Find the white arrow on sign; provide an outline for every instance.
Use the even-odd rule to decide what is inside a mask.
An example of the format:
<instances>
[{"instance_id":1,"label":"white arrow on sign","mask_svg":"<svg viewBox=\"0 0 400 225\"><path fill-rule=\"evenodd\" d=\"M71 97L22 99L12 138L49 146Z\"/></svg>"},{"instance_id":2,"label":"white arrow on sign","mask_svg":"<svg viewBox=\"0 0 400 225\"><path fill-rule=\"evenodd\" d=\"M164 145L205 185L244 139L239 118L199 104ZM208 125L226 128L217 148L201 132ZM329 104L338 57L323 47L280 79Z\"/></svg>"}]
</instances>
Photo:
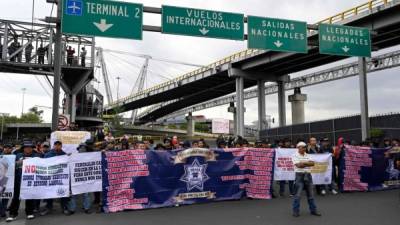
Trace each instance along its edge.
<instances>
[{"instance_id":1,"label":"white arrow on sign","mask_svg":"<svg viewBox=\"0 0 400 225\"><path fill-rule=\"evenodd\" d=\"M283 44L284 43L280 42L280 40L278 40L274 42L274 45L278 48L280 48Z\"/></svg>"},{"instance_id":2,"label":"white arrow on sign","mask_svg":"<svg viewBox=\"0 0 400 225\"><path fill-rule=\"evenodd\" d=\"M203 27L204 28L198 30L203 34L201 35L205 35L210 31L208 30L207 29Z\"/></svg>"},{"instance_id":3,"label":"white arrow on sign","mask_svg":"<svg viewBox=\"0 0 400 225\"><path fill-rule=\"evenodd\" d=\"M347 53L350 49L351 48L349 48L346 46L345 45L342 49L343 51Z\"/></svg>"},{"instance_id":4,"label":"white arrow on sign","mask_svg":"<svg viewBox=\"0 0 400 225\"><path fill-rule=\"evenodd\" d=\"M93 23L101 32L105 32L106 31L114 25L112 24L108 24L106 23L106 19L102 19L101 18L100 23L93 22Z\"/></svg>"}]
</instances>

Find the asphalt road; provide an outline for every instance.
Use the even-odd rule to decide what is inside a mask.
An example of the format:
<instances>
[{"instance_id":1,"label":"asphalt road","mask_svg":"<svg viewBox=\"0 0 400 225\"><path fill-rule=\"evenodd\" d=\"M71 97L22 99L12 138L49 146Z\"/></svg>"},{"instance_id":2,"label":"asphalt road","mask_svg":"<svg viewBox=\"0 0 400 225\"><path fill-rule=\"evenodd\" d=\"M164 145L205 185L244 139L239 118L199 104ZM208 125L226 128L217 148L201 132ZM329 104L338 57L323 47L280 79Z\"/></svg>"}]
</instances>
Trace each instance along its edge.
<instances>
[{"instance_id":1,"label":"asphalt road","mask_svg":"<svg viewBox=\"0 0 400 225\"><path fill-rule=\"evenodd\" d=\"M27 221L23 211L16 221L10 223L0 222L0 224L55 225L123 225L127 224L142 225L238 225L277 225L281 224L322 225L389 225L400 224L400 190L389 191L366 193L350 193L335 195L337 196L330 195L323 197L317 197L316 202L323 217L318 217L312 216L308 213L305 198L303 198L301 210L301 215L298 219L291 216L291 200L289 197L270 200L247 200L220 202L177 207L124 212L111 214L100 214L94 213L89 215L79 212L71 216L65 216L58 212L53 214Z\"/></svg>"}]
</instances>

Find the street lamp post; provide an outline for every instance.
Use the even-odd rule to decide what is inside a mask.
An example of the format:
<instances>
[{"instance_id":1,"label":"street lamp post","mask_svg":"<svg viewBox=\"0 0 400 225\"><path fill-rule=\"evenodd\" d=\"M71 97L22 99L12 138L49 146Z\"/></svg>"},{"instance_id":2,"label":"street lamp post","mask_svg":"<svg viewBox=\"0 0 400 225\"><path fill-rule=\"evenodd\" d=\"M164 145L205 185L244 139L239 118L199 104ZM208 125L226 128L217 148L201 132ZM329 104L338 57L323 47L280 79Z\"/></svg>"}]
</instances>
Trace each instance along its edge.
<instances>
[{"instance_id":1,"label":"street lamp post","mask_svg":"<svg viewBox=\"0 0 400 225\"><path fill-rule=\"evenodd\" d=\"M23 116L24 110L24 97L26 89L27 88L23 88L21 89L22 91L22 105L21 118Z\"/></svg>"},{"instance_id":2,"label":"street lamp post","mask_svg":"<svg viewBox=\"0 0 400 225\"><path fill-rule=\"evenodd\" d=\"M117 81L117 100L119 100L119 82L121 78L122 77L117 76L119 77L116 77Z\"/></svg>"},{"instance_id":3,"label":"street lamp post","mask_svg":"<svg viewBox=\"0 0 400 225\"><path fill-rule=\"evenodd\" d=\"M5 116L9 116L9 114L7 113L0 113L0 114L2 117L1 131L0 136L0 140L3 140L3 136L4 124L4 118Z\"/></svg>"}]
</instances>

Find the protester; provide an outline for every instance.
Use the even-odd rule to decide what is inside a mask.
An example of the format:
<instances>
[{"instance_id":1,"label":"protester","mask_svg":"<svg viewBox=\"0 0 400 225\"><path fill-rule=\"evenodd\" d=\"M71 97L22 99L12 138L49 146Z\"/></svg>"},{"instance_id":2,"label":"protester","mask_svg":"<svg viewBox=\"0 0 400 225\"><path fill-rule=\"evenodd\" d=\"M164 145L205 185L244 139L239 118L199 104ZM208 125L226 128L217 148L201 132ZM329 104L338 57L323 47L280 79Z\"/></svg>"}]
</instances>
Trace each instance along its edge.
<instances>
[{"instance_id":1,"label":"protester","mask_svg":"<svg viewBox=\"0 0 400 225\"><path fill-rule=\"evenodd\" d=\"M40 46L37 50L38 62L38 64L44 64L44 59L46 52L46 48L43 47L43 44L40 44Z\"/></svg>"},{"instance_id":2,"label":"protester","mask_svg":"<svg viewBox=\"0 0 400 225\"><path fill-rule=\"evenodd\" d=\"M197 140L193 140L195 141L192 141L192 148L199 148L199 142Z\"/></svg>"},{"instance_id":3,"label":"protester","mask_svg":"<svg viewBox=\"0 0 400 225\"><path fill-rule=\"evenodd\" d=\"M321 154L320 147L318 145L317 139L314 137L310 137L309 140L309 142L307 146L307 153L310 154ZM325 185L316 185L316 193L319 195L326 195Z\"/></svg>"},{"instance_id":4,"label":"protester","mask_svg":"<svg viewBox=\"0 0 400 225\"><path fill-rule=\"evenodd\" d=\"M84 46L83 48L82 46L80 55L81 59L81 66L84 67L85 67L85 61L87 53L86 49L85 48Z\"/></svg>"},{"instance_id":5,"label":"protester","mask_svg":"<svg viewBox=\"0 0 400 225\"><path fill-rule=\"evenodd\" d=\"M115 140L115 139L110 131L105 138L104 140L108 142L111 142Z\"/></svg>"},{"instance_id":6,"label":"protester","mask_svg":"<svg viewBox=\"0 0 400 225\"><path fill-rule=\"evenodd\" d=\"M16 56L17 58L17 62L21 63L22 61L22 50L18 52ZM21 47L21 45L18 41L17 46L17 52Z\"/></svg>"},{"instance_id":7,"label":"protester","mask_svg":"<svg viewBox=\"0 0 400 225\"><path fill-rule=\"evenodd\" d=\"M317 207L315 203L313 192L313 183L311 173L311 169L314 165L314 163L306 152L306 143L302 142L299 142L296 147L298 148L298 152L292 156L292 160L294 165L295 175L295 195L293 199L292 210L293 208L293 217L300 217L300 204L301 194L304 188L306 192L309 208L311 214L317 216L321 216L321 214L317 211Z\"/></svg>"},{"instance_id":8,"label":"protester","mask_svg":"<svg viewBox=\"0 0 400 225\"><path fill-rule=\"evenodd\" d=\"M15 220L17 218L21 200L20 199L20 193L22 173L22 168L23 160L35 157L39 157L33 150L34 146L33 142L27 140L23 142L21 147L22 153L16 154L16 162L15 166L16 166L14 186L14 195L10 207L9 216L6 220L6 222L10 222ZM35 200L25 200L25 211L28 221L35 218L34 214Z\"/></svg>"},{"instance_id":9,"label":"protester","mask_svg":"<svg viewBox=\"0 0 400 225\"><path fill-rule=\"evenodd\" d=\"M144 150L148 150L146 147L145 143L142 141L138 141L136 144L135 149Z\"/></svg>"},{"instance_id":10,"label":"protester","mask_svg":"<svg viewBox=\"0 0 400 225\"><path fill-rule=\"evenodd\" d=\"M67 51L66 49L67 55L67 65L72 66L73 62L74 54L75 54L75 50L71 48L73 47L69 46L68 47Z\"/></svg>"},{"instance_id":11,"label":"protester","mask_svg":"<svg viewBox=\"0 0 400 225\"><path fill-rule=\"evenodd\" d=\"M26 63L30 63L31 59L31 58L33 47L32 43L29 43L25 48L25 59ZM28 42L30 41L29 39Z\"/></svg>"},{"instance_id":12,"label":"protester","mask_svg":"<svg viewBox=\"0 0 400 225\"><path fill-rule=\"evenodd\" d=\"M9 45L11 46L8 46L8 52L9 56L13 55L18 49L18 47L19 43L17 38L15 37L13 42ZM16 57L18 56L14 55L13 57L10 57L10 61L13 62L17 61L16 60Z\"/></svg>"},{"instance_id":13,"label":"protester","mask_svg":"<svg viewBox=\"0 0 400 225\"><path fill-rule=\"evenodd\" d=\"M4 198L0 200L0 217L5 218L6 216L6 211L9 200L10 199ZM2 152L2 156L9 155L13 154L12 153L12 144L5 144ZM5 188L6 183L2 182L2 186L4 186L5 187L1 189L6 189ZM1 190L3 191L5 190Z\"/></svg>"},{"instance_id":14,"label":"protester","mask_svg":"<svg viewBox=\"0 0 400 225\"><path fill-rule=\"evenodd\" d=\"M62 148L62 144L61 141L55 141L53 145L54 146L53 149L48 152L44 155L44 158L50 158L58 156L66 155ZM54 200L52 199L47 199L46 202L46 208L39 214L43 216L48 214L52 212L53 210L53 204ZM60 201L62 210L65 215L71 215L71 213L68 209L68 203L69 199L67 198L61 198Z\"/></svg>"},{"instance_id":15,"label":"protester","mask_svg":"<svg viewBox=\"0 0 400 225\"><path fill-rule=\"evenodd\" d=\"M83 207L84 211L86 214L90 214L91 212L91 207L92 201L91 203L90 193L84 193L80 195L71 195L70 199L69 200L67 208L68 208L69 214L74 214L76 210L77 206L76 199L81 196L82 200ZM86 142L81 144L77 149L79 153L88 152L93 152L93 147L92 149L94 142L91 140L87 140Z\"/></svg>"},{"instance_id":16,"label":"protester","mask_svg":"<svg viewBox=\"0 0 400 225\"><path fill-rule=\"evenodd\" d=\"M285 195L285 189L286 183L288 184L290 196L291 198L294 194L294 181L290 180L286 180L288 181L279 181L279 195L282 197L286 196ZM290 140L286 138L286 139L283 140L283 148L289 148L293 147L290 145L292 145Z\"/></svg>"},{"instance_id":17,"label":"protester","mask_svg":"<svg viewBox=\"0 0 400 225\"><path fill-rule=\"evenodd\" d=\"M331 184L327 185L325 185L322 187L321 194L325 195L326 194L326 190L329 189L330 192L335 195L339 193L335 190L336 171L336 161L334 155L333 147L330 144L330 142L328 138L322 138L320 142L321 144L320 149L320 153L328 153L332 155L332 179Z\"/></svg>"}]
</instances>

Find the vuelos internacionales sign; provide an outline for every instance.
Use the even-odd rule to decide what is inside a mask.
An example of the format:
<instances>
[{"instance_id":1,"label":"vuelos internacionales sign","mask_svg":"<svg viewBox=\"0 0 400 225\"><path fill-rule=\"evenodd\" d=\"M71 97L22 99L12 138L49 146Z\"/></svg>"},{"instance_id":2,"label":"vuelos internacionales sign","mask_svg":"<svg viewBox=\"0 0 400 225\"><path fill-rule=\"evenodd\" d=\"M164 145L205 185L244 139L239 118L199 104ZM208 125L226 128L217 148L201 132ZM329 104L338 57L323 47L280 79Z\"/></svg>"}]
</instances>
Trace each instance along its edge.
<instances>
[{"instance_id":1,"label":"vuelos internacionales sign","mask_svg":"<svg viewBox=\"0 0 400 225\"><path fill-rule=\"evenodd\" d=\"M164 5L162 8L162 33L171 34L175 34L195 36L208 37L229 39L236 40L244 40L244 15L241 14L207 10L188 8L184 8Z\"/></svg>"}]
</instances>

